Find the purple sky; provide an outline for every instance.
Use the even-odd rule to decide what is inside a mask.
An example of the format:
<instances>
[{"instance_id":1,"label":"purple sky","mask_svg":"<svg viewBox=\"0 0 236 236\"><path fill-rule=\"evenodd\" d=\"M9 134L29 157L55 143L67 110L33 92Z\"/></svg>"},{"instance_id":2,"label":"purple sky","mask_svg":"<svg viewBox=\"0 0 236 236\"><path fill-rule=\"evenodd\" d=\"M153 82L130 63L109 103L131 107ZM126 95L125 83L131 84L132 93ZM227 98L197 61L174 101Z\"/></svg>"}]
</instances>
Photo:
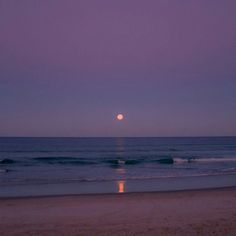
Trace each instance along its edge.
<instances>
[{"instance_id":1,"label":"purple sky","mask_svg":"<svg viewBox=\"0 0 236 236\"><path fill-rule=\"evenodd\" d=\"M236 135L236 0L231 0L158 0L63 0L38 1L26 0L0 0L0 136L171 136ZM126 118L121 122L115 121L116 113L123 113Z\"/></svg>"}]
</instances>

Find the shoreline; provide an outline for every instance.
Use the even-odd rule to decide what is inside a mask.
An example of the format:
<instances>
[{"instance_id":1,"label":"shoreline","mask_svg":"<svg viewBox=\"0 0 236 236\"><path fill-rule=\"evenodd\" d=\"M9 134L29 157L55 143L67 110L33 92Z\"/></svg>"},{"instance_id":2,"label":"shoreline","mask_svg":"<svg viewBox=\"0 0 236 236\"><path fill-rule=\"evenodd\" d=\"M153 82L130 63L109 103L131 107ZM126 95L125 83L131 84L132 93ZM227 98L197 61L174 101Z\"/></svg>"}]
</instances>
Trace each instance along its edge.
<instances>
[{"instance_id":1,"label":"shoreline","mask_svg":"<svg viewBox=\"0 0 236 236\"><path fill-rule=\"evenodd\" d=\"M24 185L18 185L0 186L0 198L29 197L44 197L48 196L83 195L110 194L125 193L156 192L170 192L174 191L197 190L206 189L223 188L232 187L236 186L236 175L225 175L203 176L185 178L181 177L173 178L153 179L133 180L120 180L116 181L96 182L78 182L60 183L50 184L52 183L38 185L34 184Z\"/></svg>"},{"instance_id":2,"label":"shoreline","mask_svg":"<svg viewBox=\"0 0 236 236\"><path fill-rule=\"evenodd\" d=\"M236 235L236 187L221 188L197 190L187 190L167 192L147 192L133 193L111 194L95 194L34 197L4 198L0 198L0 228L1 236L32 235L52 236L57 235L62 236L67 235L76 236L99 235L97 236L110 235L120 236L131 235L148 235L152 236L157 235L203 235L230 236Z\"/></svg>"},{"instance_id":3,"label":"shoreline","mask_svg":"<svg viewBox=\"0 0 236 236\"><path fill-rule=\"evenodd\" d=\"M1 197L0 195L0 201L3 200L8 200L27 199L36 199L55 198L74 197L87 197L112 196L118 196L142 194L172 194L177 193L204 192L219 191L217 190L224 191L235 190L236 192L236 186L226 186L224 187L220 187L193 189L186 189L176 190L156 191L140 191L134 192L114 193L93 193L65 194L52 195L26 196Z\"/></svg>"}]
</instances>

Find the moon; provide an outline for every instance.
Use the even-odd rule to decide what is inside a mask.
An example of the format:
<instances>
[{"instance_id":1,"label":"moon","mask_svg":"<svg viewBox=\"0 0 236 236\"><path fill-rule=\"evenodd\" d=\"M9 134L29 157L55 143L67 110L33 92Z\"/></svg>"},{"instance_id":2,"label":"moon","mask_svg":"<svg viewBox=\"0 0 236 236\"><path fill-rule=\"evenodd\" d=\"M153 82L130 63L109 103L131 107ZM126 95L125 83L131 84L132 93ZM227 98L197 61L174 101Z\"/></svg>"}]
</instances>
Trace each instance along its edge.
<instances>
[{"instance_id":1,"label":"moon","mask_svg":"<svg viewBox=\"0 0 236 236\"><path fill-rule=\"evenodd\" d=\"M118 118L116 119L120 121L124 119L124 115L122 114L118 114L116 118Z\"/></svg>"}]
</instances>

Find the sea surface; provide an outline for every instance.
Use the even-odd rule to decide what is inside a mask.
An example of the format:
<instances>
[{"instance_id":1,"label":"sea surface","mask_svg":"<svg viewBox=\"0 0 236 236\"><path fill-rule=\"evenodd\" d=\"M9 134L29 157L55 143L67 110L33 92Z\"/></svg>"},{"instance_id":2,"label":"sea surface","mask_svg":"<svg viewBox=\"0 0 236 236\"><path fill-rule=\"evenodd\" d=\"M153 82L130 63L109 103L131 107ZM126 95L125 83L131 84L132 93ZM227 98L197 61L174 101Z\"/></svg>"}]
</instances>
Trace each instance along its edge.
<instances>
[{"instance_id":1,"label":"sea surface","mask_svg":"<svg viewBox=\"0 0 236 236\"><path fill-rule=\"evenodd\" d=\"M0 142L0 197L9 196L24 196L70 194L105 193L115 193L149 191L164 191L184 189L210 188L232 186L236 186L236 137L168 138L5 138L1 137Z\"/></svg>"}]
</instances>

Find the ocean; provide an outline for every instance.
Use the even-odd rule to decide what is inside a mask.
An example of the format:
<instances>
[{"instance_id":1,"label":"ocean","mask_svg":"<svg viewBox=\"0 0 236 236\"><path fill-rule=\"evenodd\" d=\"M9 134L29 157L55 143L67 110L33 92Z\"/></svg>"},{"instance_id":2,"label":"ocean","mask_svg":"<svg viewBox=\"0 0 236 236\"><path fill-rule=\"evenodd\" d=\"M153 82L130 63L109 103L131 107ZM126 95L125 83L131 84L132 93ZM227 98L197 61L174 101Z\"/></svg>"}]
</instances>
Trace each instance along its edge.
<instances>
[{"instance_id":1,"label":"ocean","mask_svg":"<svg viewBox=\"0 0 236 236\"><path fill-rule=\"evenodd\" d=\"M231 186L236 186L236 137L157 138L5 138L1 137L0 142L0 197L54 195L77 194L116 193L151 191L167 191L188 189L213 188Z\"/></svg>"}]
</instances>

